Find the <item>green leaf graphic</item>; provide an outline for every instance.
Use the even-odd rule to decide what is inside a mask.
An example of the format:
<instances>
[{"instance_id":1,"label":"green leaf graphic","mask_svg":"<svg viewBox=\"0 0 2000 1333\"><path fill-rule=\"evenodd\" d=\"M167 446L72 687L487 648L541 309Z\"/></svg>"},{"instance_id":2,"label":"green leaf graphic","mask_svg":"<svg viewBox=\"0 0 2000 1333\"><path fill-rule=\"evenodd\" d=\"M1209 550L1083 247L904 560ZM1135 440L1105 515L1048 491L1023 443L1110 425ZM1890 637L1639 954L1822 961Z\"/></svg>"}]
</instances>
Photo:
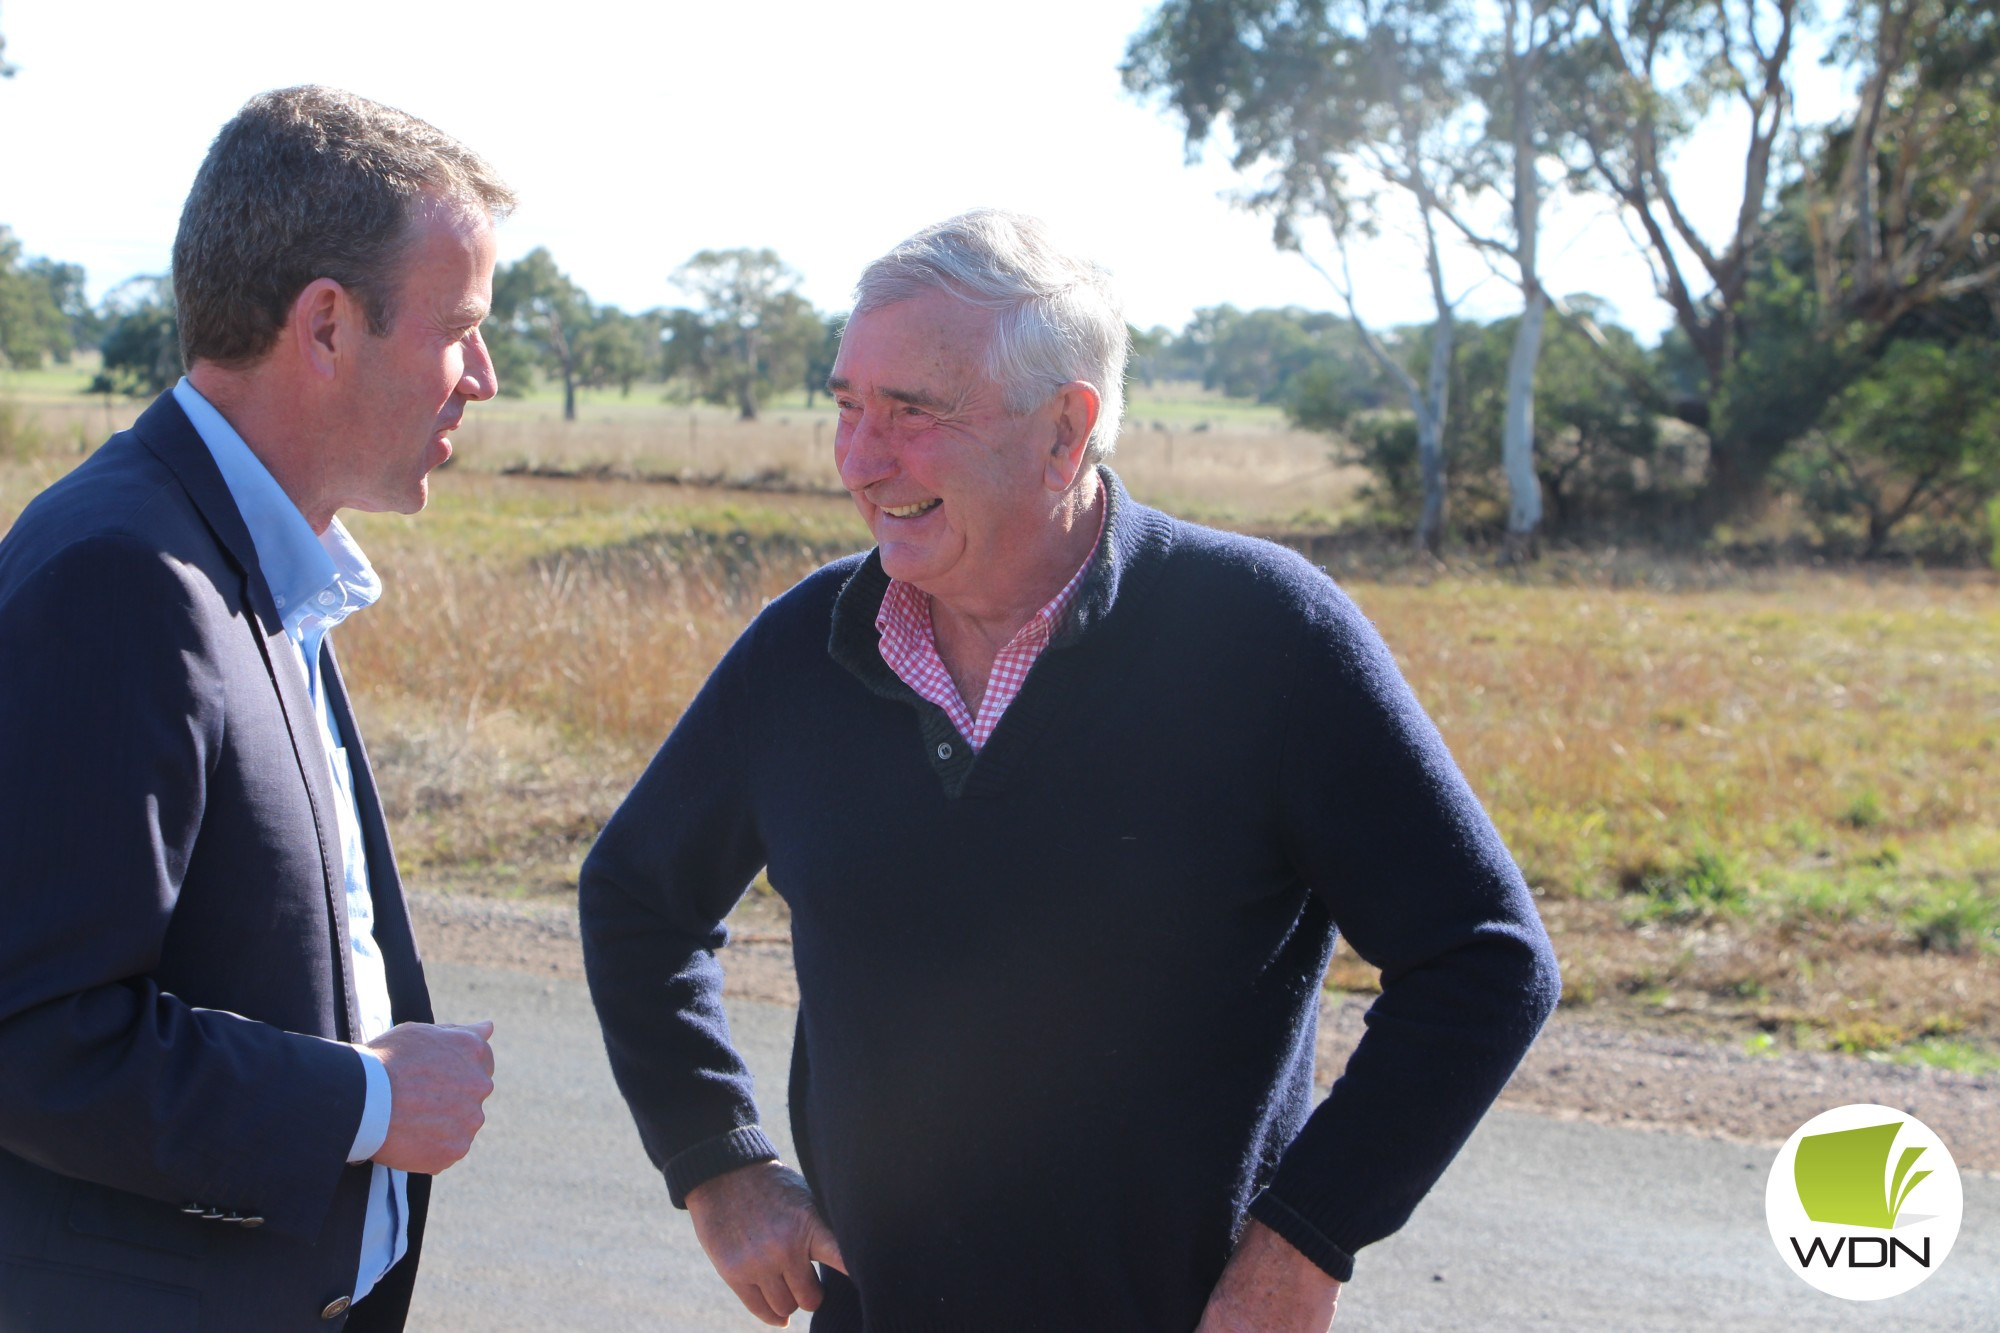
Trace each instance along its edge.
<instances>
[{"instance_id":1,"label":"green leaf graphic","mask_svg":"<svg viewBox=\"0 0 2000 1333\"><path fill-rule=\"evenodd\" d=\"M1901 1158L1896 1160L1896 1178L1888 1184L1888 1214L1893 1221L1902 1210L1902 1202L1909 1197L1916 1184L1931 1173L1921 1170L1905 1182L1903 1178L1925 1152L1919 1147L1905 1147Z\"/></svg>"},{"instance_id":2,"label":"green leaf graphic","mask_svg":"<svg viewBox=\"0 0 2000 1333\"><path fill-rule=\"evenodd\" d=\"M1909 1192L1932 1173L1928 1170L1911 1173L1911 1168L1925 1150L1919 1146L1907 1147L1900 1156L1893 1181L1884 1188L1888 1157L1902 1124L1891 1123L1804 1137L1800 1142L1794 1165L1794 1178L1802 1206L1813 1222L1891 1229Z\"/></svg>"}]
</instances>

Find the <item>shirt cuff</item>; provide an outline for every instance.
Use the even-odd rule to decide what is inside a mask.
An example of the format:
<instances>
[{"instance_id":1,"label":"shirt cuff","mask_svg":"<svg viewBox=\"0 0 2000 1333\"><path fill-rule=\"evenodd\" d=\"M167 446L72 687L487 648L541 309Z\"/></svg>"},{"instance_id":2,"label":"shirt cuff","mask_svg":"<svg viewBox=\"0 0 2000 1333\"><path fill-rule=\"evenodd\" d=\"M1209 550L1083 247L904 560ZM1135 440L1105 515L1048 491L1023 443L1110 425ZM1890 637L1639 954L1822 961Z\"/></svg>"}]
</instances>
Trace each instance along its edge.
<instances>
[{"instance_id":1,"label":"shirt cuff","mask_svg":"<svg viewBox=\"0 0 2000 1333\"><path fill-rule=\"evenodd\" d=\"M357 1044L352 1046L361 1060L366 1078L366 1093L362 1117L347 1159L349 1163L367 1162L378 1152L385 1142L391 1120L392 1100L391 1087L386 1068L378 1054L369 1048Z\"/></svg>"}]
</instances>

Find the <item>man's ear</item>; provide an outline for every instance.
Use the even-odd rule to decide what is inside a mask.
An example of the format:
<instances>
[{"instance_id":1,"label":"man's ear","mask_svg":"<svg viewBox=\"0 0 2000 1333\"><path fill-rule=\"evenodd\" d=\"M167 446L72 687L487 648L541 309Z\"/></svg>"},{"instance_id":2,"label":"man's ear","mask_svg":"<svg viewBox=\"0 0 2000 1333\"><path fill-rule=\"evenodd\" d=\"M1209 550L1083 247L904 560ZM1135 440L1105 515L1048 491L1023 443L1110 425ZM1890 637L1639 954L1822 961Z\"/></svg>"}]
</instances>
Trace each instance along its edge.
<instances>
[{"instance_id":1,"label":"man's ear","mask_svg":"<svg viewBox=\"0 0 2000 1333\"><path fill-rule=\"evenodd\" d=\"M1097 388L1086 381L1071 381L1058 388L1055 397L1056 414L1054 435L1045 467L1045 487L1058 494L1068 490L1082 470L1090 436L1097 422L1101 408L1101 399Z\"/></svg>"},{"instance_id":2,"label":"man's ear","mask_svg":"<svg viewBox=\"0 0 2000 1333\"><path fill-rule=\"evenodd\" d=\"M292 304L286 332L307 371L319 379L333 379L341 361L353 358L353 342L361 335L359 305L341 284L330 278L318 278L302 289Z\"/></svg>"}]
</instances>

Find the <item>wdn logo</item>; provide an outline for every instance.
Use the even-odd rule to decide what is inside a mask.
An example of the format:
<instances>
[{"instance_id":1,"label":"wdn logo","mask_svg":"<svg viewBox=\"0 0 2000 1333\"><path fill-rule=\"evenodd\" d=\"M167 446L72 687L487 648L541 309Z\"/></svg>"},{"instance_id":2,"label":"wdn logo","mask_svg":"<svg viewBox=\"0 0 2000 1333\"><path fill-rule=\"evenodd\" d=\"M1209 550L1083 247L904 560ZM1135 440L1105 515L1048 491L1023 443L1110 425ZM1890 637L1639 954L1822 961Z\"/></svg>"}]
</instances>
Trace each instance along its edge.
<instances>
[{"instance_id":1,"label":"wdn logo","mask_svg":"<svg viewBox=\"0 0 2000 1333\"><path fill-rule=\"evenodd\" d=\"M1921 1122L1901 1112L1880 1105L1856 1104L1825 1112L1798 1129L1780 1152L1766 1186L1767 1221L1780 1254L1798 1275L1815 1288L1846 1299L1871 1300L1901 1294L1922 1282L1943 1262L1957 1236L1963 1209L1962 1189L1956 1166L1941 1140Z\"/></svg>"}]
</instances>

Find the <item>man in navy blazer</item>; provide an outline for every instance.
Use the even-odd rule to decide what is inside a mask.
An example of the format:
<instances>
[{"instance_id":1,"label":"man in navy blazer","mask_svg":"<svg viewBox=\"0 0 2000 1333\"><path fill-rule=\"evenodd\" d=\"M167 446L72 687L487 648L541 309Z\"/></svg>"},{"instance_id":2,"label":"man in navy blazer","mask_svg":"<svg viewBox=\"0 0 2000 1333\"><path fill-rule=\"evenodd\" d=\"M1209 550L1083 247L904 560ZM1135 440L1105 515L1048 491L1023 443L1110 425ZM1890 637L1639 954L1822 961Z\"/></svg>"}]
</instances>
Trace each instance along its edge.
<instances>
[{"instance_id":1,"label":"man in navy blazer","mask_svg":"<svg viewBox=\"0 0 2000 1333\"><path fill-rule=\"evenodd\" d=\"M0 545L0 1328L12 1333L402 1328L421 1242L428 1178L468 1151L491 1086L490 1024L435 1025L378 798L326 631L380 592L371 568L333 515L339 508L416 512L465 406L497 388L477 326L490 304L495 222L513 197L479 157L418 119L335 90L301 87L254 98L215 140L182 216L173 269L187 379L27 508Z\"/></svg>"}]
</instances>

